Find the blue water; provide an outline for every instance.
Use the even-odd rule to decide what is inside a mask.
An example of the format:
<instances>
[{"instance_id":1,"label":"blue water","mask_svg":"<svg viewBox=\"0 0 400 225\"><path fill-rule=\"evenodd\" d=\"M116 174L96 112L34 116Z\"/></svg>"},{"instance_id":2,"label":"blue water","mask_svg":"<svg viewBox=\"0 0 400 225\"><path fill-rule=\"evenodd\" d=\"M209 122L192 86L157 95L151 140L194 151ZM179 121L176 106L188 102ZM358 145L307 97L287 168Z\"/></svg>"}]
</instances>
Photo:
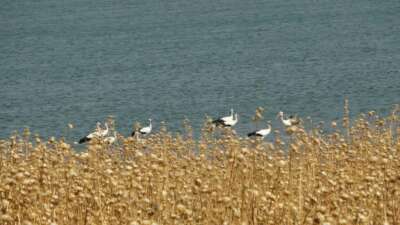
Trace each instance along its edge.
<instances>
[{"instance_id":1,"label":"blue water","mask_svg":"<svg viewBox=\"0 0 400 225\"><path fill-rule=\"evenodd\" d=\"M147 118L152 117L156 124L165 120L172 131L180 130L182 119L186 116L191 120L195 129L199 128L205 115L218 116L227 114L232 106L240 113L240 122L236 127L240 134L252 129L250 118L257 106L266 107L266 119L274 120L276 113L281 110L291 113L313 117L315 121L335 119L342 116L344 97L349 97L352 115L370 110L376 110L384 114L388 112L393 104L400 103L400 1L395 0L214 0L54 0L3 0L0 5L0 138L8 137L12 131L28 126L36 133L46 136L60 136L68 123L77 125L71 136L78 138L94 127L96 121L102 121L109 115L115 115L119 131L126 135L130 132L134 120L146 123Z\"/></svg>"}]
</instances>

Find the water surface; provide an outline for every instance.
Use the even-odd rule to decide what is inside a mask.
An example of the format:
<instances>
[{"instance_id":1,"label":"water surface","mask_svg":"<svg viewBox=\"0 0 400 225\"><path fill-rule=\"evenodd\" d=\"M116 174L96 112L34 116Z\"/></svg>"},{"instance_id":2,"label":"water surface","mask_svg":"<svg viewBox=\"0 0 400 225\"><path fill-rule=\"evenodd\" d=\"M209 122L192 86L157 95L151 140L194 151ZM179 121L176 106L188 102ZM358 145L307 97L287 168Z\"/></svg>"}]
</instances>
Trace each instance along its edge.
<instances>
[{"instance_id":1,"label":"water surface","mask_svg":"<svg viewBox=\"0 0 400 225\"><path fill-rule=\"evenodd\" d=\"M263 106L267 109L266 118L274 121L276 113L281 110L303 116L312 116L315 121L335 119L342 116L343 100L346 96L350 99L352 115L373 109L386 114L392 105L400 102L400 0L379 0L249 0L74 0L67 1L55 0L4 0L0 6L0 138L8 137L12 131L28 126L34 131L44 136L61 135L68 122L77 125L71 136L78 138L94 127L95 121L102 121L109 115L115 115L119 131L126 135L130 132L133 121L145 121L151 116L156 123L166 120L171 130L179 130L182 119L186 116L190 118L195 128L199 128L206 114L211 116L226 115L233 106L240 114L240 123L236 126L240 134L252 129L250 118L257 106Z\"/></svg>"}]
</instances>

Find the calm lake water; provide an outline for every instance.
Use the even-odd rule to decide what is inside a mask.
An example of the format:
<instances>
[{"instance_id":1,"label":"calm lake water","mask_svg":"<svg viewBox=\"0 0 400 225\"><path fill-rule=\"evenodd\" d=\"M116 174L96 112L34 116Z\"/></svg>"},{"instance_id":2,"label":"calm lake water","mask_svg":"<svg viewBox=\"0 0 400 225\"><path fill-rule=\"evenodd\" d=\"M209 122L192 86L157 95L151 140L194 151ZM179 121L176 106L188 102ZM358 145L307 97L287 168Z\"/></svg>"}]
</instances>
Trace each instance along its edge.
<instances>
[{"instance_id":1,"label":"calm lake water","mask_svg":"<svg viewBox=\"0 0 400 225\"><path fill-rule=\"evenodd\" d=\"M114 115L117 121L118 130L125 135L129 133L134 121L147 122L147 118L152 117L158 130L159 121L167 121L169 128L174 131L180 130L183 117L189 117L197 130L206 115L217 116L228 114L231 106L240 113L240 121L236 128L241 135L253 128L250 119L258 105L266 107L266 119L275 120L276 112L283 111L313 117L315 121L324 120L328 121L342 116L344 97L349 97L352 115L370 110L388 113L392 105L400 102L400 0L394 0L199 0L34 0L3 0L0 5L0 138L8 137L13 130L21 130L25 125L44 136L60 136L69 122L77 126L71 135L76 139L94 127L96 121L102 121L109 115Z\"/></svg>"}]
</instances>

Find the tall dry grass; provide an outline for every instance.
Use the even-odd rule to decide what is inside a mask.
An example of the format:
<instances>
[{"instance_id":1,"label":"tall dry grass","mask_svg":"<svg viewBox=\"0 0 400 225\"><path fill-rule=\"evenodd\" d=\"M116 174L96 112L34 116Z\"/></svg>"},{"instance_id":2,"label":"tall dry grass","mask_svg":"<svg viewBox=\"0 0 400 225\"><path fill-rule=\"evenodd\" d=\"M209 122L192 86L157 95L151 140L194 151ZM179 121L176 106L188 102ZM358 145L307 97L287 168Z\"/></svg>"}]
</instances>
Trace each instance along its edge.
<instances>
[{"instance_id":1,"label":"tall dry grass","mask_svg":"<svg viewBox=\"0 0 400 225\"><path fill-rule=\"evenodd\" d=\"M118 144L109 146L99 141L93 141L84 153L78 153L65 141L52 139L45 141L31 136L28 130L0 143L0 224L56 224L60 225L103 224L161 224L274 224L400 224L400 140L398 135L400 118L397 109L389 117L381 118L372 112L362 115L351 124L346 115L340 126L335 122L331 123L333 132L324 135L318 127L307 131L302 126L288 130L291 136L286 144L277 132L273 143L239 137L228 129L220 131L218 138L210 126L205 125L200 139L194 139L189 121L185 121L185 134L171 135L164 127L160 132L142 140L120 137Z\"/></svg>"}]
</instances>

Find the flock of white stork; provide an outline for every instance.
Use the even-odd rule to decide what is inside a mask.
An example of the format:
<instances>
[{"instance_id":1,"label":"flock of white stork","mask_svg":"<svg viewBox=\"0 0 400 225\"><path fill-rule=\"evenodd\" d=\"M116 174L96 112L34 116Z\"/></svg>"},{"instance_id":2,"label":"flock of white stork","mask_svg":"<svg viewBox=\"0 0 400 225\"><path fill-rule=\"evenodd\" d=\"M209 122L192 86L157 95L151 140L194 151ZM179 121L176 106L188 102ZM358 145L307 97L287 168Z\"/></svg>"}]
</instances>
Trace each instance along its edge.
<instances>
[{"instance_id":1,"label":"flock of white stork","mask_svg":"<svg viewBox=\"0 0 400 225\"><path fill-rule=\"evenodd\" d=\"M109 135L109 128L107 122L102 129L101 123L97 122L95 131L87 135L79 140L76 144L82 144L90 141L95 138L102 139L105 143L109 144L113 144L117 139L117 134L115 130L112 136ZM212 121L212 125L219 127L232 127L236 125L238 121L239 117L237 112L236 114L232 108L229 116L222 117ZM268 121L267 127L262 129L256 130L247 134L248 137L258 137L262 139L269 135L272 129L272 128ZM153 120L149 119L149 125L145 127L142 127L137 130L133 131L131 134L132 137L146 136L152 132L152 121ZM299 120L292 116L285 118L283 112L279 112L278 116L282 123L286 127L290 127L298 124Z\"/></svg>"}]
</instances>

